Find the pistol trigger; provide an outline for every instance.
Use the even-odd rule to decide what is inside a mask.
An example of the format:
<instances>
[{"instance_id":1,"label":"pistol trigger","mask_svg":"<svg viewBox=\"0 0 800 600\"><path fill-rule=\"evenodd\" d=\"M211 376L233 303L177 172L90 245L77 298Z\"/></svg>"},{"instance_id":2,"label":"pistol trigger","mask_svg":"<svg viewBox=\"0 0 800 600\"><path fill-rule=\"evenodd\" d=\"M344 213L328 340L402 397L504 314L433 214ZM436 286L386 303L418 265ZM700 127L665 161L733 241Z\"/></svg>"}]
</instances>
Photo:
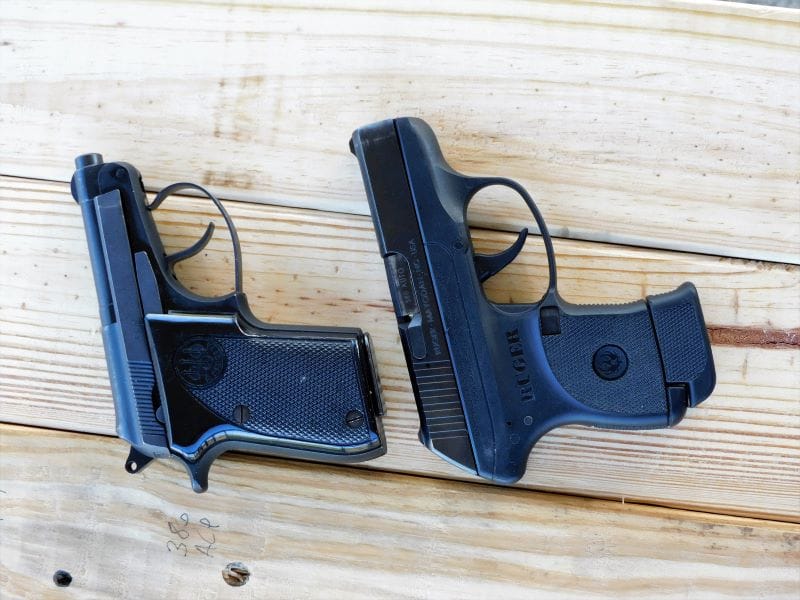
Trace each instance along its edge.
<instances>
[{"instance_id":1,"label":"pistol trigger","mask_svg":"<svg viewBox=\"0 0 800 600\"><path fill-rule=\"evenodd\" d=\"M478 279L482 283L499 272L515 259L523 247L527 238L528 232L528 228L523 228L519 233L518 237L510 247L498 253L490 255L478 254L474 254L474 261Z\"/></svg>"},{"instance_id":2,"label":"pistol trigger","mask_svg":"<svg viewBox=\"0 0 800 600\"><path fill-rule=\"evenodd\" d=\"M191 246L190 247L167 256L165 259L169 267L172 268L176 263L194 256L200 252L206 247L213 235L215 228L214 221L208 223L208 225L206 230L200 239Z\"/></svg>"}]
</instances>

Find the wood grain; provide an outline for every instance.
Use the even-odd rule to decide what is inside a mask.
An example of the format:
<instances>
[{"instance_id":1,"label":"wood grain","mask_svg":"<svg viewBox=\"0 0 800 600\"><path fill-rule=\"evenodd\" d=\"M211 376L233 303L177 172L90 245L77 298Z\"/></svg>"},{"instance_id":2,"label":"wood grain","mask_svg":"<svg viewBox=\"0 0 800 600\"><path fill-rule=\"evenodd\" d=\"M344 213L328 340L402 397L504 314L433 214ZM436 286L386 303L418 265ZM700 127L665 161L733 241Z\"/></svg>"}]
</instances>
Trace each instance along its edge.
<instances>
[{"instance_id":1,"label":"wood grain","mask_svg":"<svg viewBox=\"0 0 800 600\"><path fill-rule=\"evenodd\" d=\"M356 163L346 150L349 133L360 125L402 114L422 116L433 125L453 166L471 174L505 175L520 180L538 199L555 235L795 263L800 261L800 13L791 10L713 2L438 2L335 2L150 2L144 11L137 2L33 3L5 0L0 18L0 174L68 180L74 155L94 150L135 162L156 187L189 176L217 188L224 197L366 214L367 207ZM477 223L515 230L531 222L519 201L496 193L474 216Z\"/></svg>"},{"instance_id":2,"label":"wood grain","mask_svg":"<svg viewBox=\"0 0 800 600\"><path fill-rule=\"evenodd\" d=\"M136 477L124 473L113 439L2 425L0 429L0 576L4 597L40 599L55 598L369 598L542 598L796 598L800 587L800 529L797 525L649 507L286 461L231 458L217 466L217 483L204 495L194 495L170 469L153 465ZM247 585L233 590L222 581L221 570L229 561L242 561L252 573ZM57 569L65 569L74 577L71 587L56 589L51 578ZM215 542L210 549L200 536ZM187 543L187 556L177 543ZM215 529L199 524L202 518Z\"/></svg>"},{"instance_id":3,"label":"wood grain","mask_svg":"<svg viewBox=\"0 0 800 600\"><path fill-rule=\"evenodd\" d=\"M522 485L533 488L791 520L800 518L800 397L799 348L796 341L777 349L766 343L777 333L798 331L800 271L797 267L573 241L556 242L564 297L577 302L620 302L671 289L688 278L698 285L709 327L747 331L747 344L714 345L719 384L713 397L691 412L677 429L645 432L566 427L548 434L534 449ZM0 419L12 422L112 435L114 421L93 286L80 214L65 184L0 178L0 270L6 283L0 302ZM359 216L228 202L244 249L245 284L254 312L264 320L278 323L353 324L373 334L389 414L385 418L390 454L368 465L378 468L448 477L465 477L425 449L417 440L418 421L380 258L369 219ZM532 248L492 281L491 295L498 300L531 301L544 288L545 262L532 239ZM224 292L233 279L229 248L223 235L214 239L203 256L188 261L178 274L189 287L203 293ZM179 196L156 213L169 249L187 247L204 230L210 203ZM505 241L500 233L475 230L476 243L483 249L498 249ZM118 442L116 453L122 462L126 449ZM213 488L217 475L216 467L210 475Z\"/></svg>"}]
</instances>

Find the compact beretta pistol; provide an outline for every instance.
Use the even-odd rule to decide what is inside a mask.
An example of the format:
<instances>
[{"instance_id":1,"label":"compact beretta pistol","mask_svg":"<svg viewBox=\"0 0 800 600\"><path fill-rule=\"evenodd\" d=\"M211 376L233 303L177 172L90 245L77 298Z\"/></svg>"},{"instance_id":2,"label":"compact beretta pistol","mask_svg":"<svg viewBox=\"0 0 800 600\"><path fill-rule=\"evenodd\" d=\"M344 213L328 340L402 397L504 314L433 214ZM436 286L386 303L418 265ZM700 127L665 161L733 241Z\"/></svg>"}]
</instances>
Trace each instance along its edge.
<instances>
[{"instance_id":1,"label":"compact beretta pistol","mask_svg":"<svg viewBox=\"0 0 800 600\"><path fill-rule=\"evenodd\" d=\"M465 470L498 482L513 483L524 474L531 447L549 430L568 423L631 429L668 427L678 423L688 408L708 398L716 382L713 359L696 288L687 282L673 291L623 305L575 305L562 300L557 291L553 246L543 218L527 191L515 181L497 177L467 177L453 170L444 159L433 131L424 121L412 118L397 118L362 127L354 132L350 145L359 162L382 255L421 422L420 440L436 454ZM467 222L467 205L476 192L494 184L514 189L530 208L542 237L549 265L549 288L536 304L504 304L488 301L481 284L509 264L523 247L528 229L524 229L511 247L495 256L474 253Z\"/></svg>"},{"instance_id":2,"label":"compact beretta pistol","mask_svg":"<svg viewBox=\"0 0 800 600\"><path fill-rule=\"evenodd\" d=\"M382 413L379 385L367 334L356 328L277 325L261 323L251 312L242 289L242 267L238 236L226 210L218 199L196 184L180 183L166 187L148 204L139 171L124 162L104 163L99 153L78 156L71 193L81 207L99 304L103 338L115 407L117 435L132 445L125 469L137 473L154 458L176 457L186 466L194 491L207 490L209 465L221 452L233 451L335 462L363 461L386 453L380 417ZM201 252L214 232L213 222L194 246L167 256L151 212L169 195L186 189L204 193L216 204L229 229L234 248L235 289L230 294L212 298L199 296L183 286L174 274L175 263Z\"/></svg>"}]
</instances>

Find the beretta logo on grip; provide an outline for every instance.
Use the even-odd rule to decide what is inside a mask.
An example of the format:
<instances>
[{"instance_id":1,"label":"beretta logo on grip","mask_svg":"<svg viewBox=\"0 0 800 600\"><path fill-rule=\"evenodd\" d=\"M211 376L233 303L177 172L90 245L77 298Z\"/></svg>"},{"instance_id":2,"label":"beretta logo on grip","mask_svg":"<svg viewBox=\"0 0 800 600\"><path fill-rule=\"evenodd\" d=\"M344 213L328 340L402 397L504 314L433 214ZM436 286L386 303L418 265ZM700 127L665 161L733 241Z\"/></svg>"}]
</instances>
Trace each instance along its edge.
<instances>
[{"instance_id":1,"label":"beretta logo on grip","mask_svg":"<svg viewBox=\"0 0 800 600\"><path fill-rule=\"evenodd\" d=\"M183 383L190 387L200 388L209 387L215 384L221 379L226 367L227 359L225 352L221 345L214 340L204 337L192 337L183 343L178 349L174 356L173 365L176 372Z\"/></svg>"}]
</instances>

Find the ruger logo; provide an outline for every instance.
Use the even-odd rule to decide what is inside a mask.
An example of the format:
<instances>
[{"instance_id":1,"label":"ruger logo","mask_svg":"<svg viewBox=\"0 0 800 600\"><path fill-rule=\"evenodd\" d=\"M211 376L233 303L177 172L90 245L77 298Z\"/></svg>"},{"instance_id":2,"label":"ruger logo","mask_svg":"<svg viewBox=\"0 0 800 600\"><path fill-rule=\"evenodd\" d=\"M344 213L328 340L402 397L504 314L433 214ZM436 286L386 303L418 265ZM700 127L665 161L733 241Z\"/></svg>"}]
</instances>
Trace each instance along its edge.
<instances>
[{"instance_id":1,"label":"ruger logo","mask_svg":"<svg viewBox=\"0 0 800 600\"><path fill-rule=\"evenodd\" d=\"M514 329L506 332L507 343L512 360L512 366L515 372L515 377L519 392L521 401L524 402L533 400L534 396L531 383L531 379L521 340L518 329Z\"/></svg>"}]
</instances>

